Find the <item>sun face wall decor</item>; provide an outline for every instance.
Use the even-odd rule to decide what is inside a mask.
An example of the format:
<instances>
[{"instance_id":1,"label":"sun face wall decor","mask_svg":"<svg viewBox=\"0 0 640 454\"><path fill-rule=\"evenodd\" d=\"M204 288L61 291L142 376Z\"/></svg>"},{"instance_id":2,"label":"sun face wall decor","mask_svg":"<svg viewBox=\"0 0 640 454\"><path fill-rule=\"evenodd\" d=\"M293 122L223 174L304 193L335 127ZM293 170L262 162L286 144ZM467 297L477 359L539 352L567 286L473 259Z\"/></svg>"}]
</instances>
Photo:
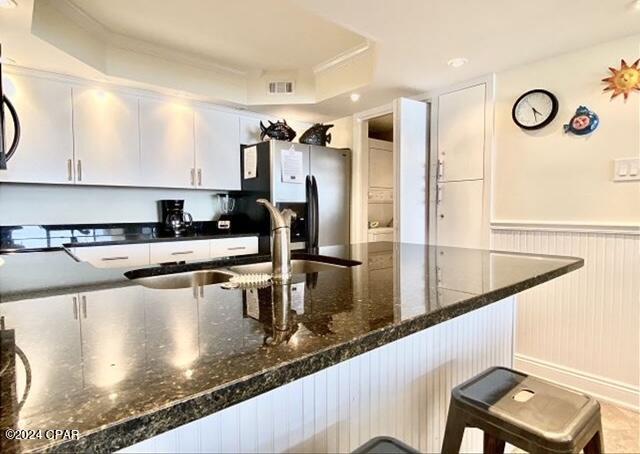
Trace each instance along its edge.
<instances>
[{"instance_id":1,"label":"sun face wall decor","mask_svg":"<svg viewBox=\"0 0 640 454\"><path fill-rule=\"evenodd\" d=\"M604 91L613 91L611 98L612 99L623 93L625 101L628 97L630 92L634 90L640 91L640 70L638 67L640 59L636 60L630 67L622 58L620 69L610 67L609 69L613 75L602 80L603 82L607 82L608 86L604 88Z\"/></svg>"}]
</instances>

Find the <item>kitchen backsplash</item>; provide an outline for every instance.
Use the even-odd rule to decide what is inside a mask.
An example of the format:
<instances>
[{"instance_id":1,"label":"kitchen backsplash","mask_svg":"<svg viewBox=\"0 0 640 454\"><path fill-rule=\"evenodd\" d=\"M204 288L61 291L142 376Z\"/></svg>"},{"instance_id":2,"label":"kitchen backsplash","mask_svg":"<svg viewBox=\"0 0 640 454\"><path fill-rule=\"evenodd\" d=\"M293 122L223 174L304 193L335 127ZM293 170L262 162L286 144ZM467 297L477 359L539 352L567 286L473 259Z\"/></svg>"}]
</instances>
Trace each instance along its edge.
<instances>
[{"instance_id":1,"label":"kitchen backsplash","mask_svg":"<svg viewBox=\"0 0 640 454\"><path fill-rule=\"evenodd\" d=\"M185 210L192 214L194 220L203 221L216 219L219 214L218 193L212 191L150 188L86 187L16 184L0 184L0 225L53 224L142 222L157 222L159 218L157 201L163 199L185 199Z\"/></svg>"}]
</instances>

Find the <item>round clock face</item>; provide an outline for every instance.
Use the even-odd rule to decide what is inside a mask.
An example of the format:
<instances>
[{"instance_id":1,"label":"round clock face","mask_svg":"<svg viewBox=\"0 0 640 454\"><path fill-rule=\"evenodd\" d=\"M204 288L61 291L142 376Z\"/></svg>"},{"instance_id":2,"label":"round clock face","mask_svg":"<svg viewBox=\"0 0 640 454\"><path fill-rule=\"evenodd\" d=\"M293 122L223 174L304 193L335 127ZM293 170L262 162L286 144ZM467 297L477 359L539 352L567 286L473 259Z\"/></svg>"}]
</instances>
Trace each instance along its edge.
<instances>
[{"instance_id":1,"label":"round clock face","mask_svg":"<svg viewBox=\"0 0 640 454\"><path fill-rule=\"evenodd\" d=\"M527 130L532 130L539 129L549 124L555 117L558 111L558 100L552 93L546 90L536 89L525 93L517 99L512 110L512 117L514 122L521 128Z\"/></svg>"}]
</instances>

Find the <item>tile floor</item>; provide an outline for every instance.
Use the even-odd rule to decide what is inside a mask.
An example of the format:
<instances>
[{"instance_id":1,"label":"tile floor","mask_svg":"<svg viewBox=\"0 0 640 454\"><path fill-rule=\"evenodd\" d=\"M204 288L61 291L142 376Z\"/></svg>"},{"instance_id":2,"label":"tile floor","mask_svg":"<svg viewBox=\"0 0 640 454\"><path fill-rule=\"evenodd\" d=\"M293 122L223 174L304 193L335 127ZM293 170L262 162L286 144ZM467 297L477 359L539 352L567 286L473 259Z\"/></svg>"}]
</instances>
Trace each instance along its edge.
<instances>
[{"instance_id":1,"label":"tile floor","mask_svg":"<svg viewBox=\"0 0 640 454\"><path fill-rule=\"evenodd\" d=\"M609 404L601 403L602 418L604 437L604 442L605 454L640 454L640 414L630 410L625 409ZM518 454L526 452L513 447L512 454Z\"/></svg>"},{"instance_id":2,"label":"tile floor","mask_svg":"<svg viewBox=\"0 0 640 454\"><path fill-rule=\"evenodd\" d=\"M640 414L635 412L608 404L602 403L602 414L605 452L608 454L631 453L636 454L640 453Z\"/></svg>"}]
</instances>

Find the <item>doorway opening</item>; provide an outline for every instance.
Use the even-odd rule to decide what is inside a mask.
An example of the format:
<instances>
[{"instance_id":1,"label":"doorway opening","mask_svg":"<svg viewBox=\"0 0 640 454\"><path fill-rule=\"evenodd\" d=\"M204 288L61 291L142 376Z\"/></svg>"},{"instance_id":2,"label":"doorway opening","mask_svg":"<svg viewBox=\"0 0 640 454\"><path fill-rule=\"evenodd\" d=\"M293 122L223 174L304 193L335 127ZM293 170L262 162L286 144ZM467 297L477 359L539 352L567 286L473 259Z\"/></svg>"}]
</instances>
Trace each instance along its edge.
<instances>
[{"instance_id":1,"label":"doorway opening","mask_svg":"<svg viewBox=\"0 0 640 454\"><path fill-rule=\"evenodd\" d=\"M366 151L368 155L367 202L366 216L367 220L367 240L370 242L394 240L394 183L396 179L394 175L393 152L394 122L392 113L368 119L368 127Z\"/></svg>"}]
</instances>

